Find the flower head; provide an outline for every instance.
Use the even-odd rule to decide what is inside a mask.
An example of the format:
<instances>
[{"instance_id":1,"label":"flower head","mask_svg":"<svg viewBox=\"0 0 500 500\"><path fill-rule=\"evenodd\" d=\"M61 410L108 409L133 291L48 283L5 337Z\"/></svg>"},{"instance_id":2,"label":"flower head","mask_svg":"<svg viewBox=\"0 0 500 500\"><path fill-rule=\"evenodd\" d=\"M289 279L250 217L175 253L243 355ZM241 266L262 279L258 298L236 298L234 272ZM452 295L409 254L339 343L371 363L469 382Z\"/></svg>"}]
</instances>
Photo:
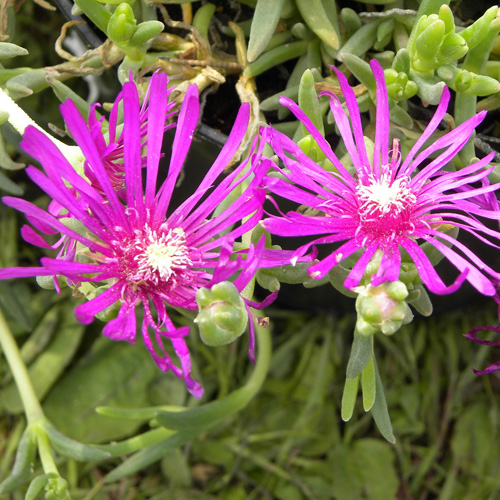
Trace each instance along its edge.
<instances>
[{"instance_id":1,"label":"flower head","mask_svg":"<svg viewBox=\"0 0 500 500\"><path fill-rule=\"evenodd\" d=\"M0 279L30 276L60 276L91 300L76 307L75 314L81 323L90 323L96 315L115 307L117 316L106 324L102 333L113 339L134 342L136 335L136 308L143 309L142 334L146 346L160 368L184 379L191 393L199 397L202 393L201 385L192 378L190 357L184 338L190 332L188 327L177 328L169 317L167 306L196 311L196 290L233 278L238 292L247 285L255 273L264 248L264 241L241 252L233 252L233 241L252 229L260 220L265 193L258 185L263 181L259 169L251 170L246 160L214 188L214 183L233 157L245 134L249 118L249 105L242 105L228 140L196 191L177 208L169 207L173 191L190 146L199 116L199 100L196 86L189 87L180 111L166 179L157 188L162 141L169 104L166 74L154 74L148 90L150 106L145 122L136 86L133 82L126 82L119 98L123 103L124 123L121 135L123 191L109 169L109 158L94 120L87 124L71 101L67 101L60 107L67 126L86 159L85 177L76 172L62 154L45 135L33 127L27 128L22 144L23 149L42 164L44 172L29 166L27 172L31 179L49 195L67 216L55 215L21 199L9 197L3 198L4 203L26 214L31 224L23 227L22 236L30 243L50 249L45 235L61 234L61 239L52 247L63 246L56 258L41 258L41 267L0 269ZM173 363L163 345L163 338L169 338L181 366ZM230 195L234 201L214 214L215 209ZM142 159L142 148L147 144L147 156ZM142 167L145 163L146 168L144 183ZM149 334L154 333L155 345Z\"/></svg>"},{"instance_id":2,"label":"flower head","mask_svg":"<svg viewBox=\"0 0 500 500\"><path fill-rule=\"evenodd\" d=\"M295 252L295 257L302 255L312 245L342 243L324 259L308 268L312 278L321 278L335 266L349 257L355 262L343 284L350 290L359 285L371 260L380 261L376 271L370 278L370 284L375 287L385 282L398 280L402 261L411 259L428 289L437 294L454 292L465 279L484 295L495 295L494 283L500 276L464 245L449 234L447 229L460 228L495 247L487 238L491 237L498 243L500 233L485 226L476 216L498 219L499 211L490 204L492 195L499 185L489 185L486 178L492 169L485 167L491 159L491 155L456 172L443 169L470 138L475 128L484 118L485 112L477 114L430 144L426 145L445 115L450 96L446 87L434 116L405 158L401 156L399 140L389 141L389 106L383 71L378 62L372 60L371 65L377 85L376 131L372 148L363 134L361 117L354 93L343 74L337 72L348 115L336 95L329 94L331 110L352 163L352 167L342 164L324 138L300 108L291 99L281 98L281 102L299 119L335 168L334 172L328 172L305 155L295 143L276 130L263 130L263 136L272 146L286 169L273 165L283 175L266 177L265 184L272 193L316 210L312 215L295 212L269 217L261 223L270 233L285 236L317 236ZM461 273L452 285L446 287L420 243L435 249L452 263ZM473 200L481 196L481 207ZM473 183L482 182L482 187L473 187Z\"/></svg>"}]
</instances>

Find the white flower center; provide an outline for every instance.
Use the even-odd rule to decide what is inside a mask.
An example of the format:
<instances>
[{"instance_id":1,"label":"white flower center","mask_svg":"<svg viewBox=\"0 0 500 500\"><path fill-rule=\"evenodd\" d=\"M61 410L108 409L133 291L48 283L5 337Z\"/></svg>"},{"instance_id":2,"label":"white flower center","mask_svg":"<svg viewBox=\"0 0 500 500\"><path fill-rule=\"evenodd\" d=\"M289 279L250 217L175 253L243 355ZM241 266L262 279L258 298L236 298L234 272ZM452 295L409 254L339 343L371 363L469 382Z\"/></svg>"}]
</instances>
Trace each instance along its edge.
<instances>
[{"instance_id":1,"label":"white flower center","mask_svg":"<svg viewBox=\"0 0 500 500\"><path fill-rule=\"evenodd\" d=\"M376 218L389 214L392 216L396 216L416 202L416 197L411 190L408 184L409 179L405 177L398 178L392 182L387 176L383 176L379 179L374 179L367 185L358 185L356 191L360 206L361 219L366 220Z\"/></svg>"},{"instance_id":2,"label":"white flower center","mask_svg":"<svg viewBox=\"0 0 500 500\"><path fill-rule=\"evenodd\" d=\"M137 262L138 266L137 270L144 280L162 281L168 281L176 271L192 266L192 262L189 255L189 250L185 243L185 232L180 228L174 228L159 236L156 231L148 229L146 240L141 242L141 252L137 254L134 258Z\"/></svg>"}]
</instances>

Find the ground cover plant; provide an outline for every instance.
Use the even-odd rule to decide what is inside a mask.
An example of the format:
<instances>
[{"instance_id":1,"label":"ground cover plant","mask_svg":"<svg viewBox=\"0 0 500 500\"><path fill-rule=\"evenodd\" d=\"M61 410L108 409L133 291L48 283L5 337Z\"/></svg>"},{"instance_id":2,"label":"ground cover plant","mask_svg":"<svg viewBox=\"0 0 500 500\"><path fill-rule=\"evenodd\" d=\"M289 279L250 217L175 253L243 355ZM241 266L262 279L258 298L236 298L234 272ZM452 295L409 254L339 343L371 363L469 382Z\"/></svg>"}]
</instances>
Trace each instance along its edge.
<instances>
[{"instance_id":1,"label":"ground cover plant","mask_svg":"<svg viewBox=\"0 0 500 500\"><path fill-rule=\"evenodd\" d=\"M499 498L498 408L500 247L497 144L500 85L500 7L485 2L285 0L122 2L39 0L33 3L3 2L0 9L0 187L2 191L0 265L0 498L149 499L492 499Z\"/></svg>"}]
</instances>

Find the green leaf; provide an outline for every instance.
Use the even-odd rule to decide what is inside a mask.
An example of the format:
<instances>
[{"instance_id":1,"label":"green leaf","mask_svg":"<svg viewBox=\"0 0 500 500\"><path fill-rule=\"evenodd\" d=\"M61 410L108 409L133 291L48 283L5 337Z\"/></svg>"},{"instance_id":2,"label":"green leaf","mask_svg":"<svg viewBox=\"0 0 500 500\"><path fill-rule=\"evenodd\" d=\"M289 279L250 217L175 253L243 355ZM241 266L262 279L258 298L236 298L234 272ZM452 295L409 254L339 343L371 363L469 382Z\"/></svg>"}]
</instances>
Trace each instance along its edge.
<instances>
[{"instance_id":1,"label":"green leaf","mask_svg":"<svg viewBox=\"0 0 500 500\"><path fill-rule=\"evenodd\" d=\"M349 39L341 48L337 57L341 61L343 62L346 54L351 54L360 57L364 55L372 46L376 42L378 26L383 20L375 20L364 25L352 35Z\"/></svg>"},{"instance_id":2,"label":"green leaf","mask_svg":"<svg viewBox=\"0 0 500 500\"><path fill-rule=\"evenodd\" d=\"M55 334L56 329L60 314L60 307L51 307L42 318L35 328L30 336L22 346L20 351L24 364L29 365L37 355L45 349Z\"/></svg>"},{"instance_id":3,"label":"green leaf","mask_svg":"<svg viewBox=\"0 0 500 500\"><path fill-rule=\"evenodd\" d=\"M20 56L28 55L29 51L24 48L14 44L6 42L0 42L0 59L6 59L15 57Z\"/></svg>"},{"instance_id":4,"label":"green leaf","mask_svg":"<svg viewBox=\"0 0 500 500\"><path fill-rule=\"evenodd\" d=\"M210 3L206 3L206 4L198 8L193 19L192 24L194 28L198 30L200 34L203 38L208 39L208 31L211 20L216 9L215 5Z\"/></svg>"},{"instance_id":5,"label":"green leaf","mask_svg":"<svg viewBox=\"0 0 500 500\"><path fill-rule=\"evenodd\" d=\"M362 25L362 21L357 12L350 8L346 7L346 8L341 9L340 14L343 25L347 33L348 37L352 36L356 31L360 29Z\"/></svg>"},{"instance_id":6,"label":"green leaf","mask_svg":"<svg viewBox=\"0 0 500 500\"><path fill-rule=\"evenodd\" d=\"M374 98L376 91L376 84L372 69L368 63L356 55L349 53L343 53L342 56L342 60L351 72L355 75L357 79L369 89L372 98Z\"/></svg>"},{"instance_id":7,"label":"green leaf","mask_svg":"<svg viewBox=\"0 0 500 500\"><path fill-rule=\"evenodd\" d=\"M346 422L350 420L353 414L355 404L357 396L359 383L359 375L353 379L346 378L344 388L342 399L341 408L341 416L342 420Z\"/></svg>"},{"instance_id":8,"label":"green leaf","mask_svg":"<svg viewBox=\"0 0 500 500\"><path fill-rule=\"evenodd\" d=\"M395 444L396 440L393 433L391 421L386 401L382 382L380 376L375 358L373 358L376 382L376 392L375 401L371 409L371 413L378 428L384 438L391 443Z\"/></svg>"},{"instance_id":9,"label":"green leaf","mask_svg":"<svg viewBox=\"0 0 500 500\"><path fill-rule=\"evenodd\" d=\"M421 285L417 285L413 291L419 292L417 298L408 302L415 310L424 316L428 317L432 314L433 310L433 306L428 294L425 288Z\"/></svg>"},{"instance_id":10,"label":"green leaf","mask_svg":"<svg viewBox=\"0 0 500 500\"><path fill-rule=\"evenodd\" d=\"M488 469L488 464L494 464L497 451L496 447L490 444L497 442L498 436L494 422L495 417L492 416L490 404L483 401L478 401L474 405L464 408L460 413L456 422L452 439L451 440L451 449L455 459L463 470L469 471L473 474L485 474Z\"/></svg>"},{"instance_id":11,"label":"green leaf","mask_svg":"<svg viewBox=\"0 0 500 500\"><path fill-rule=\"evenodd\" d=\"M54 92L57 97L62 103L69 99L73 101L81 115L86 120L88 116L90 109L90 105L70 88L66 85L60 81L55 78L48 76L47 81L52 88ZM96 113L98 120L101 116L97 113Z\"/></svg>"},{"instance_id":12,"label":"green leaf","mask_svg":"<svg viewBox=\"0 0 500 500\"><path fill-rule=\"evenodd\" d=\"M0 494L8 493L13 491L29 481L35 458L36 452L36 436L33 427L28 426L25 430L20 440L11 474L0 485Z\"/></svg>"},{"instance_id":13,"label":"green leaf","mask_svg":"<svg viewBox=\"0 0 500 500\"><path fill-rule=\"evenodd\" d=\"M105 483L110 483L131 475L141 470L151 464L159 460L172 450L184 445L194 438L198 432L188 431L183 432L179 432L164 440L149 446L136 453L110 472L105 478Z\"/></svg>"},{"instance_id":14,"label":"green leaf","mask_svg":"<svg viewBox=\"0 0 500 500\"><path fill-rule=\"evenodd\" d=\"M365 412L370 410L373 406L376 396L376 381L374 365L374 356L372 356L369 362L363 371L361 375L362 390L363 400L363 405Z\"/></svg>"},{"instance_id":15,"label":"green leaf","mask_svg":"<svg viewBox=\"0 0 500 500\"><path fill-rule=\"evenodd\" d=\"M75 0L75 3L85 14L103 33L107 34L106 30L107 30L108 23L112 15L102 4L95 0Z\"/></svg>"},{"instance_id":16,"label":"green leaf","mask_svg":"<svg viewBox=\"0 0 500 500\"><path fill-rule=\"evenodd\" d=\"M10 96L15 100L32 94L40 91L48 87L48 83L46 79L46 75L45 68L39 68L16 76L8 80L6 84L6 88L8 91Z\"/></svg>"},{"instance_id":17,"label":"green leaf","mask_svg":"<svg viewBox=\"0 0 500 500\"><path fill-rule=\"evenodd\" d=\"M62 433L76 440L95 443L113 440L129 435L139 426L140 422L103 417L95 413L95 408L102 405L129 407L133 405L138 407L147 406L146 391L147 386L158 374L158 369L143 346L139 344L132 346L126 343L112 341L101 337L97 342L96 348L79 364L72 369L53 389L46 400L44 406L47 417ZM161 376L172 376L167 373Z\"/></svg>"},{"instance_id":18,"label":"green leaf","mask_svg":"<svg viewBox=\"0 0 500 500\"><path fill-rule=\"evenodd\" d=\"M479 45L487 35L489 31L491 22L494 20L497 15L498 10L498 6L492 6L478 19L471 25L459 32L460 36L465 40L469 48L472 49Z\"/></svg>"},{"instance_id":19,"label":"green leaf","mask_svg":"<svg viewBox=\"0 0 500 500\"><path fill-rule=\"evenodd\" d=\"M334 450L331 457L332 469L331 473L332 483L332 490L335 500L359 500L363 498L371 500L396 500L399 486L399 481L394 464L395 454L392 448L385 443L375 439L361 439L348 446L341 446Z\"/></svg>"},{"instance_id":20,"label":"green leaf","mask_svg":"<svg viewBox=\"0 0 500 500\"><path fill-rule=\"evenodd\" d=\"M145 421L152 420L159 411L183 411L187 408L180 406L163 406L157 407L135 408L120 408L103 406L96 408L97 413L104 416L119 419L125 419Z\"/></svg>"},{"instance_id":21,"label":"green leaf","mask_svg":"<svg viewBox=\"0 0 500 500\"><path fill-rule=\"evenodd\" d=\"M284 0L258 0L253 16L252 21L249 41L248 45L247 58L249 62L254 61L266 48L269 42L274 34L281 15L282 9L284 4Z\"/></svg>"},{"instance_id":22,"label":"green leaf","mask_svg":"<svg viewBox=\"0 0 500 500\"><path fill-rule=\"evenodd\" d=\"M0 281L0 305L7 313L8 311L10 317L14 317L25 331L30 331L34 327L25 305L21 301L17 290L12 288L6 281Z\"/></svg>"},{"instance_id":23,"label":"green leaf","mask_svg":"<svg viewBox=\"0 0 500 500\"><path fill-rule=\"evenodd\" d=\"M179 412L158 412L156 418L160 424L169 429L178 430L196 430L200 432L209 428L221 420L245 407L255 394L243 387L237 390L225 397L198 407Z\"/></svg>"},{"instance_id":24,"label":"green leaf","mask_svg":"<svg viewBox=\"0 0 500 500\"><path fill-rule=\"evenodd\" d=\"M67 437L56 429L50 422L46 421L43 426L43 428L49 438L51 444L60 455L79 461L87 461L102 460L110 457L111 456L108 452L101 450L89 445L83 444Z\"/></svg>"},{"instance_id":25,"label":"green leaf","mask_svg":"<svg viewBox=\"0 0 500 500\"><path fill-rule=\"evenodd\" d=\"M348 379L354 379L360 375L371 359L373 351L373 336L366 337L355 333L352 345L350 356L347 367L346 374Z\"/></svg>"},{"instance_id":26,"label":"green leaf","mask_svg":"<svg viewBox=\"0 0 500 500\"><path fill-rule=\"evenodd\" d=\"M396 54L392 63L392 67L396 72L409 74L410 69L411 65L409 51L405 48L401 48Z\"/></svg>"},{"instance_id":27,"label":"green leaf","mask_svg":"<svg viewBox=\"0 0 500 500\"><path fill-rule=\"evenodd\" d=\"M429 104L435 105L439 104L445 84L444 82L437 80L437 78L433 76L432 77L418 72L411 68L410 73L410 77L418 86L418 96L424 101Z\"/></svg>"},{"instance_id":28,"label":"green leaf","mask_svg":"<svg viewBox=\"0 0 500 500\"><path fill-rule=\"evenodd\" d=\"M413 120L409 114L399 105L395 104L390 109L390 114L391 122L395 124L410 130L413 128L414 124Z\"/></svg>"},{"instance_id":29,"label":"green leaf","mask_svg":"<svg viewBox=\"0 0 500 500\"><path fill-rule=\"evenodd\" d=\"M48 483L49 479L47 475L43 474L34 478L31 482L26 493L24 500L35 500L45 487Z\"/></svg>"},{"instance_id":30,"label":"green leaf","mask_svg":"<svg viewBox=\"0 0 500 500\"><path fill-rule=\"evenodd\" d=\"M155 20L150 20L139 24L136 29L135 32L129 42L130 45L139 46L145 43L154 38L161 33L164 29L164 25L162 22Z\"/></svg>"},{"instance_id":31,"label":"green leaf","mask_svg":"<svg viewBox=\"0 0 500 500\"><path fill-rule=\"evenodd\" d=\"M315 88L315 81L312 73L309 69L304 72L300 81L298 99L299 106L313 123L322 136L324 134L323 117L320 110L319 101L316 89ZM304 125L303 127L304 135L308 134ZM315 149L321 153L320 147L316 145Z\"/></svg>"},{"instance_id":32,"label":"green leaf","mask_svg":"<svg viewBox=\"0 0 500 500\"><path fill-rule=\"evenodd\" d=\"M160 412L155 416L159 423L169 429L199 433L211 427L228 416L237 412L246 406L259 391L267 375L271 354L270 328L256 325L255 331L257 340L258 350L257 361L252 374L248 381L244 386L224 397L198 407L179 412Z\"/></svg>"},{"instance_id":33,"label":"green leaf","mask_svg":"<svg viewBox=\"0 0 500 500\"><path fill-rule=\"evenodd\" d=\"M81 324L74 318L74 313L70 310L64 309L59 324L56 335L48 347L43 353L39 355L29 368L29 373L35 393L39 400L43 399L72 359L79 345L84 332L85 326ZM0 404L12 413L21 413L24 409L16 386L13 382L0 392Z\"/></svg>"},{"instance_id":34,"label":"green leaf","mask_svg":"<svg viewBox=\"0 0 500 500\"><path fill-rule=\"evenodd\" d=\"M24 190L1 172L0 173L0 189L8 194L16 196L21 196L24 192ZM8 168L4 162L2 162L1 153L0 151L0 165L4 168ZM13 162L7 165L13 165L17 166L21 164L16 164ZM1 145L0 148L1 151ZM1 138L0 141L1 143Z\"/></svg>"},{"instance_id":35,"label":"green leaf","mask_svg":"<svg viewBox=\"0 0 500 500\"><path fill-rule=\"evenodd\" d=\"M254 61L249 64L242 74L245 76L250 76L255 77L271 68L288 60L296 58L306 53L308 46L308 42L304 40L288 43L267 52Z\"/></svg>"},{"instance_id":36,"label":"green leaf","mask_svg":"<svg viewBox=\"0 0 500 500\"><path fill-rule=\"evenodd\" d=\"M296 0L296 4L303 19L312 31L323 41L325 45L335 50L339 50L340 42L338 32L338 28L331 21L328 15L329 12L336 15L336 6L334 1L328 2L328 12L321 0Z\"/></svg>"}]
</instances>

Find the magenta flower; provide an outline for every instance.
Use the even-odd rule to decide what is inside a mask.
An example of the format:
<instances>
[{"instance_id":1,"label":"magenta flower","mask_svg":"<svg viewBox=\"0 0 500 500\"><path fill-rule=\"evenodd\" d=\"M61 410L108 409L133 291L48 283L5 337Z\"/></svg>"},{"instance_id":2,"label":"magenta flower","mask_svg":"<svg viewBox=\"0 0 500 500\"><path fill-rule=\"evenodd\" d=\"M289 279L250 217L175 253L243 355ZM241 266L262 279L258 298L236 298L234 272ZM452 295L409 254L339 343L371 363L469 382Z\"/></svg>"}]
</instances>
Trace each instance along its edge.
<instances>
[{"instance_id":1,"label":"magenta flower","mask_svg":"<svg viewBox=\"0 0 500 500\"><path fill-rule=\"evenodd\" d=\"M98 118L96 111L98 104L94 104L91 108L88 119L88 126L94 142L106 170L111 183L115 190L121 198L125 198L125 172L123 160L124 150L124 131L118 126L117 121L120 107L123 103L123 90L117 97L110 113L108 130L103 130L103 118ZM151 109L151 86L149 85L145 93L139 113L139 133L142 148L147 146L148 130L148 116L157 112L155 108L156 102ZM99 190L100 184L97 180L90 163L86 161L84 165L84 173L94 187ZM176 112L172 109L176 106L174 102L168 102L165 110L165 120L174 116ZM158 124L165 131L175 126L174 122L167 124ZM146 167L147 159L146 155L141 155L141 166ZM164 99L167 100L173 88L165 89Z\"/></svg>"},{"instance_id":2,"label":"magenta flower","mask_svg":"<svg viewBox=\"0 0 500 500\"><path fill-rule=\"evenodd\" d=\"M331 110L354 168L342 165L330 146L299 107L287 97L280 100L303 124L335 168L334 172L326 171L309 158L286 136L275 130L263 131L263 135L272 146L286 168L273 167L283 175L265 178L266 187L274 194L314 209L316 214L309 215L293 212L267 218L261 223L270 233L285 236L316 236L313 240L298 249L293 257L298 258L313 245L342 243L325 258L308 269L312 278L321 278L335 266L350 256L356 260L343 285L351 290L359 284L372 258L380 259L378 270L371 277L371 285L376 286L399 278L402 259L411 259L427 289L437 294L452 293L467 279L480 293L491 296L496 293L494 284L500 276L468 248L443 230L452 226L467 231L483 241L497 248L500 233L486 227L476 216L499 220L500 212L488 206L489 194L498 189L498 184L490 185L486 182L479 188L471 184L483 181L493 169L485 167L491 159L491 155L457 172L444 169L471 136L476 126L483 120L485 113L479 113L425 147L446 113L450 95L446 88L433 118L405 158L401 157L399 140L389 144L389 106L383 71L378 62L372 60L371 65L377 85L376 129L372 152L366 149L360 113L354 93L341 73L337 72L349 116L335 95L330 95ZM435 248L459 270L460 274L452 285L446 286L435 270L429 258L419 244L426 242ZM474 203L477 196L482 196L482 207Z\"/></svg>"},{"instance_id":3,"label":"magenta flower","mask_svg":"<svg viewBox=\"0 0 500 500\"><path fill-rule=\"evenodd\" d=\"M33 127L27 128L22 145L23 149L42 164L45 173L33 167L27 167L28 176L67 214L64 219L19 198L4 197L4 203L24 213L32 224L23 228L22 235L29 243L46 248L64 247L56 258L41 258L41 267L0 269L0 279L36 276L65 277L70 285L77 287L84 282L90 282L98 288L89 301L76 307L75 316L83 323L90 323L96 315L114 306L118 308L117 316L106 324L103 333L110 338L134 343L136 336L136 308L143 308L142 335L146 346L160 368L184 379L190 392L199 398L203 389L191 376L191 361L184 337L190 332L188 327L177 328L168 316L167 307L197 310L195 298L197 290L235 277L234 284L240 292L253 277L263 252L264 241L242 252L233 253L233 241L252 229L261 218L265 191L260 188L263 172L257 168L252 171L246 160L214 188L213 184L232 159L245 134L249 118L249 105L242 105L226 144L194 194L176 208L170 206L171 196L190 146L198 120L200 108L196 86L189 86L179 115L167 177L157 189L159 163L166 116L169 108L166 74L154 74L148 91L150 106L145 121L135 84L127 81L119 98L123 102L124 124L120 142L122 150L124 190L120 189L109 169L109 158L96 122L92 121L87 125L71 101L67 101L60 107L67 127L86 158L86 173L93 172L92 180L80 176L45 135ZM173 363L163 345L163 338L169 339L180 362L180 368ZM214 210L231 194L235 201L214 216ZM144 184L141 151L147 136L147 150ZM44 235L55 235L61 238L55 245L48 244ZM267 265L275 265L273 252L267 254ZM155 346L149 331L154 332Z\"/></svg>"}]
</instances>

